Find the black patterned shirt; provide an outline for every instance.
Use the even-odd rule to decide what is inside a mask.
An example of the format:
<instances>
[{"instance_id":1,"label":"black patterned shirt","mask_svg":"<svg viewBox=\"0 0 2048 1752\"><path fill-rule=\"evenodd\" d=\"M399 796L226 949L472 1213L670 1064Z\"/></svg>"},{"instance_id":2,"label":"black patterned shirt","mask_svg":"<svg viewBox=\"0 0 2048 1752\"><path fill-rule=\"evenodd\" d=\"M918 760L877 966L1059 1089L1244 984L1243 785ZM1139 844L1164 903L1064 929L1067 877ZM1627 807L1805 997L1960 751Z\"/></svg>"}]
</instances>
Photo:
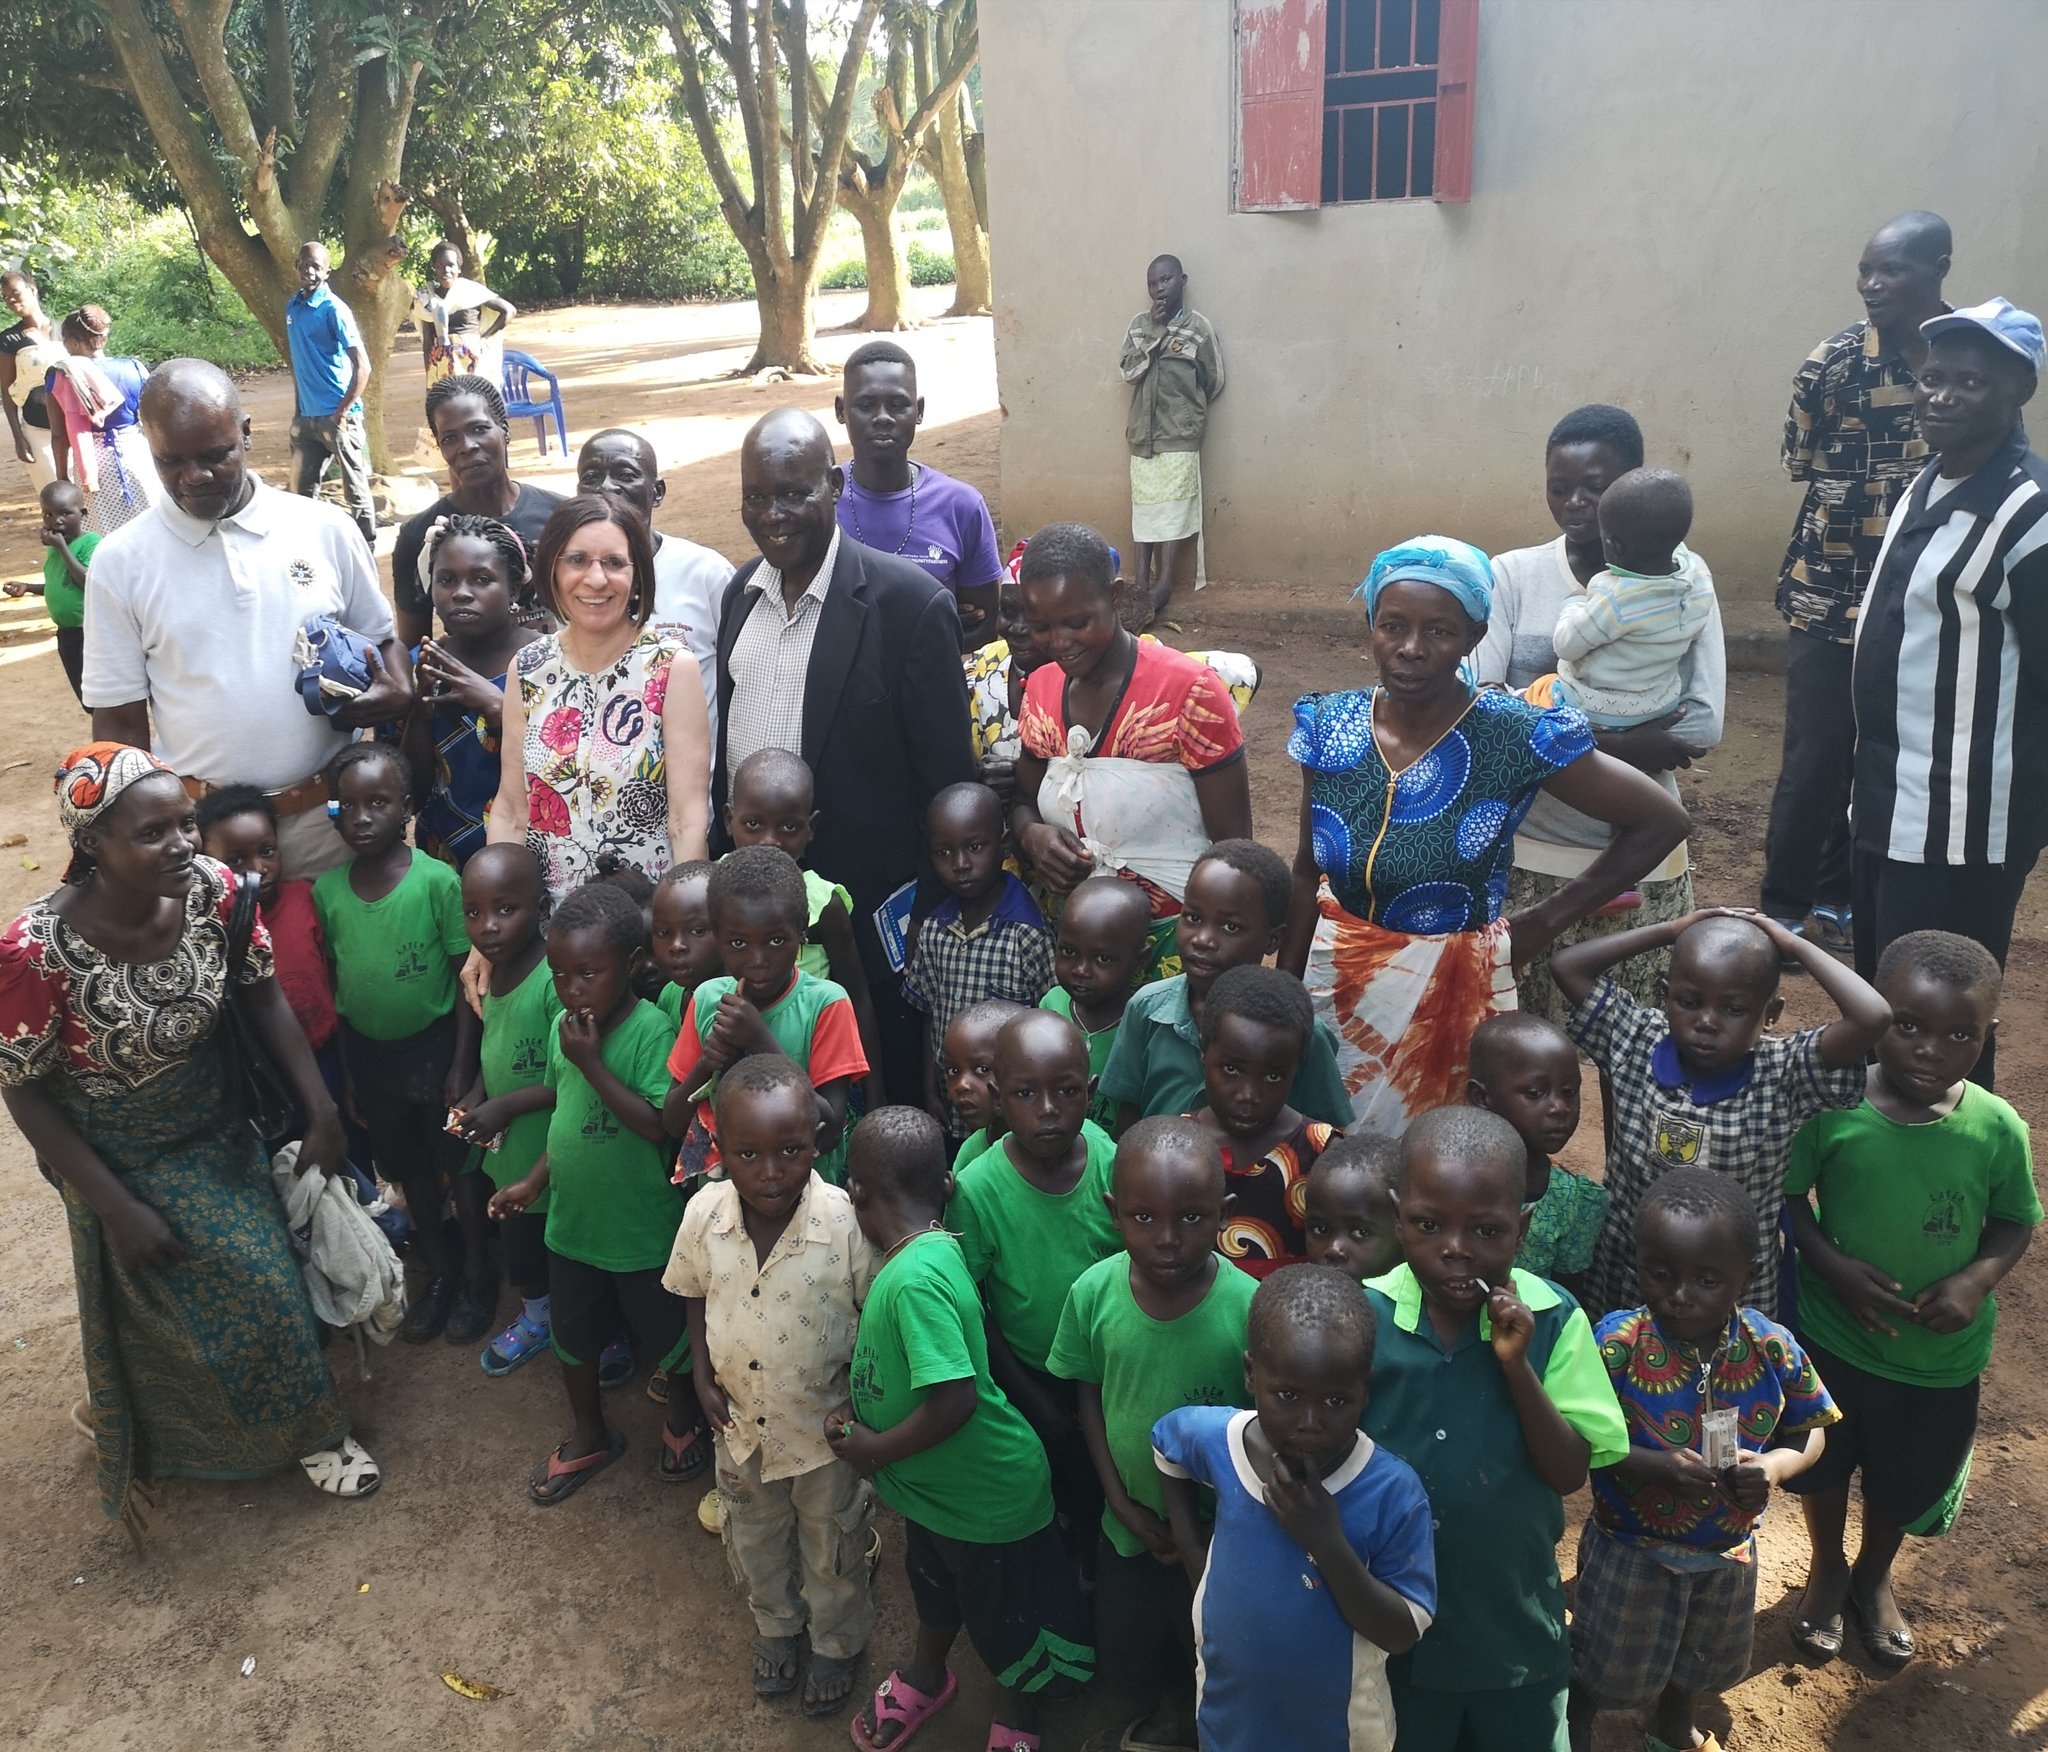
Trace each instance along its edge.
<instances>
[{"instance_id":1,"label":"black patterned shirt","mask_svg":"<svg viewBox=\"0 0 2048 1752\"><path fill-rule=\"evenodd\" d=\"M1892 510L1928 458L1927 448L1918 431L1914 405L1915 373L1895 349L1886 350L1874 324L1860 320L1826 340L1797 371L1783 442L1782 463L1789 476L1808 485L1784 562L1776 602L1791 627L1840 643L1852 643L1858 611Z\"/></svg>"}]
</instances>

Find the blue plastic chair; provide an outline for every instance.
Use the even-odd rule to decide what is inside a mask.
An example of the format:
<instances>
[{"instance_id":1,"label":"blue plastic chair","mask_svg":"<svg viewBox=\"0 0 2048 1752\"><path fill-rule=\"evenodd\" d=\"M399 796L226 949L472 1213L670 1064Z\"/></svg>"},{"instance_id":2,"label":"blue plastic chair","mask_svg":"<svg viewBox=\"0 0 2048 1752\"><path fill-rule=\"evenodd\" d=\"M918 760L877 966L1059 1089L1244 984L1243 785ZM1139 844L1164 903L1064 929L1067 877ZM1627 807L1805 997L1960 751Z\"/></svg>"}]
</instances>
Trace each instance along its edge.
<instances>
[{"instance_id":1,"label":"blue plastic chair","mask_svg":"<svg viewBox=\"0 0 2048 1752\"><path fill-rule=\"evenodd\" d=\"M558 379L529 354L509 347L503 350L503 388L508 418L535 417L536 439L540 455L547 455L547 419L551 412L565 457L568 453L565 413ZM532 378L541 379L547 387L547 396L537 399L530 394Z\"/></svg>"}]
</instances>

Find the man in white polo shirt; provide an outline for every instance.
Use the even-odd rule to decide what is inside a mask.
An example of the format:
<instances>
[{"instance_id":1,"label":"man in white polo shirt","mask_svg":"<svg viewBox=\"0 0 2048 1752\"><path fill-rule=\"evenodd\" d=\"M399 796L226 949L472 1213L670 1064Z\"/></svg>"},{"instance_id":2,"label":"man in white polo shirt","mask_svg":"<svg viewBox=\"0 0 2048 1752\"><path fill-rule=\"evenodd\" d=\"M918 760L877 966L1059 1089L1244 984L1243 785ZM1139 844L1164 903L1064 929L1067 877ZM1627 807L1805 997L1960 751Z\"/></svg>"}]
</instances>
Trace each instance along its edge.
<instances>
[{"instance_id":1,"label":"man in white polo shirt","mask_svg":"<svg viewBox=\"0 0 2048 1752\"><path fill-rule=\"evenodd\" d=\"M141 422L167 498L99 545L87 581L83 695L97 738L150 747L182 776L192 796L233 782L255 785L274 801L286 879L307 878L344 860L346 846L328 824L322 769L356 729L403 716L412 697L409 667L360 534L338 508L269 489L246 469L249 425L231 381L206 361L174 358L153 372L141 396ZM309 713L295 687L294 636L307 619L328 612L374 645L378 661L371 685L335 719Z\"/></svg>"}]
</instances>

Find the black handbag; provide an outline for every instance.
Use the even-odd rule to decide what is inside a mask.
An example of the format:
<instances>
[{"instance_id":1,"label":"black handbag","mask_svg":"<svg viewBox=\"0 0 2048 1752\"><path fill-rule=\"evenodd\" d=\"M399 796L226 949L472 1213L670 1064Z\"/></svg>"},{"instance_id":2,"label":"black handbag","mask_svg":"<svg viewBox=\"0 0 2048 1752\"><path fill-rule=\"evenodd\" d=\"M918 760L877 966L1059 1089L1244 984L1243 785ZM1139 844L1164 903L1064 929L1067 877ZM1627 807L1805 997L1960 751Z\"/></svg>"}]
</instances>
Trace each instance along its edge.
<instances>
[{"instance_id":1,"label":"black handbag","mask_svg":"<svg viewBox=\"0 0 2048 1752\"><path fill-rule=\"evenodd\" d=\"M267 1156L274 1155L298 1128L296 1094L273 1058L260 1033L244 1009L244 988L240 982L252 938L261 883L257 876L239 877L227 933L227 986L218 1022L218 1034L229 1087L241 1104L244 1118Z\"/></svg>"}]
</instances>

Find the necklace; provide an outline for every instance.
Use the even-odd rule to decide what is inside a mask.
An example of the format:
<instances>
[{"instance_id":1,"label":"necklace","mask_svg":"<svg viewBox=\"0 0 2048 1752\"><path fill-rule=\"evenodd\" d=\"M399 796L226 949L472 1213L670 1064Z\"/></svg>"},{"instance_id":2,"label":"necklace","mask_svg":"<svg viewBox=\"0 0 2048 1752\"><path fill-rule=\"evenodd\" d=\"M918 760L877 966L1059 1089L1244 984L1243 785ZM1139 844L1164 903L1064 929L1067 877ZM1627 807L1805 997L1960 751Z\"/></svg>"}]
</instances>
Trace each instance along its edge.
<instances>
[{"instance_id":1,"label":"necklace","mask_svg":"<svg viewBox=\"0 0 2048 1752\"><path fill-rule=\"evenodd\" d=\"M944 1232L943 1221L935 1220L922 1229L916 1230L902 1237L884 1252L883 1261L887 1261L912 1241L933 1232Z\"/></svg>"},{"instance_id":2,"label":"necklace","mask_svg":"<svg viewBox=\"0 0 2048 1752\"><path fill-rule=\"evenodd\" d=\"M900 557L905 553L915 529L915 514L918 484L922 471L921 467L914 467L909 490L908 518L904 534L893 552ZM867 545L861 523L858 507L858 488L849 482L853 489L847 496L855 537L863 545Z\"/></svg>"}]
</instances>

